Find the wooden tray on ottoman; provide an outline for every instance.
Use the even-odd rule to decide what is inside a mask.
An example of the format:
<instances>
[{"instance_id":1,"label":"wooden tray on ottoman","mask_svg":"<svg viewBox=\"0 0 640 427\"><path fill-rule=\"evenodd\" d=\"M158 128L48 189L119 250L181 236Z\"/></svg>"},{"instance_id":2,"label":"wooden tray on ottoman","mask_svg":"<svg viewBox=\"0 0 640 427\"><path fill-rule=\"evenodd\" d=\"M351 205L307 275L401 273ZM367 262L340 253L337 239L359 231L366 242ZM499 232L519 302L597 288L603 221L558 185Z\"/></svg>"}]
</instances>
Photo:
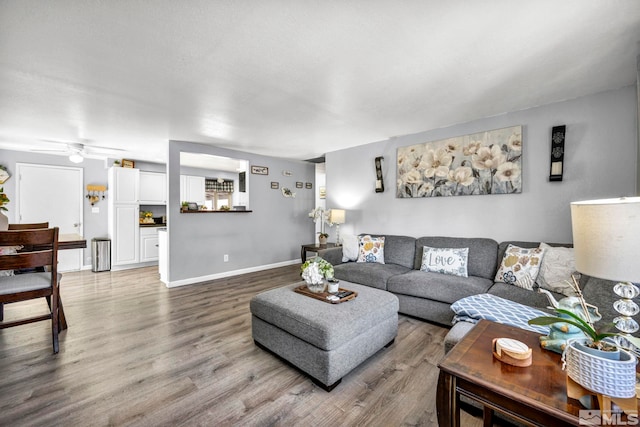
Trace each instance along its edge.
<instances>
[{"instance_id":1,"label":"wooden tray on ottoman","mask_svg":"<svg viewBox=\"0 0 640 427\"><path fill-rule=\"evenodd\" d=\"M306 285L302 285L295 288L294 291L301 294L324 302L332 304L337 304L348 301L353 299L357 297L357 292L342 288L339 288L338 292L348 291L353 293L345 297L335 301L326 299L330 294L326 292L318 293L311 292Z\"/></svg>"}]
</instances>

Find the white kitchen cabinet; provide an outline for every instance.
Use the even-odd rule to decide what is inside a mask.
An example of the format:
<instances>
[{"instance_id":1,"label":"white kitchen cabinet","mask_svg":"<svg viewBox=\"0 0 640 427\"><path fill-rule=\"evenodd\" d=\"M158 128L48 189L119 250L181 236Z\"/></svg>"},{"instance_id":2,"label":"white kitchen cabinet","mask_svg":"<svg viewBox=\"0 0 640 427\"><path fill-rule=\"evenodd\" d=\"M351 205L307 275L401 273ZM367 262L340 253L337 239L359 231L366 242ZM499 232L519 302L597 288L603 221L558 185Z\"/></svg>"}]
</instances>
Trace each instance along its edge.
<instances>
[{"instance_id":1,"label":"white kitchen cabinet","mask_svg":"<svg viewBox=\"0 0 640 427\"><path fill-rule=\"evenodd\" d=\"M140 204L151 205L165 205L167 201L167 181L165 173L140 171L139 176L139 198Z\"/></svg>"},{"instance_id":2,"label":"white kitchen cabinet","mask_svg":"<svg viewBox=\"0 0 640 427\"><path fill-rule=\"evenodd\" d=\"M159 257L159 248L158 227L140 227L140 262L158 261Z\"/></svg>"},{"instance_id":3,"label":"white kitchen cabinet","mask_svg":"<svg viewBox=\"0 0 640 427\"><path fill-rule=\"evenodd\" d=\"M114 203L139 203L139 169L131 168L113 167L109 169L109 184L108 189L111 201Z\"/></svg>"},{"instance_id":4,"label":"white kitchen cabinet","mask_svg":"<svg viewBox=\"0 0 640 427\"><path fill-rule=\"evenodd\" d=\"M115 267L139 263L139 253L139 170L132 168L111 167L108 172L108 233L111 240L111 266Z\"/></svg>"},{"instance_id":5,"label":"white kitchen cabinet","mask_svg":"<svg viewBox=\"0 0 640 427\"><path fill-rule=\"evenodd\" d=\"M110 222L110 237L112 241L112 266L132 264L139 262L139 206L136 204L114 204L110 210L111 215Z\"/></svg>"},{"instance_id":6,"label":"white kitchen cabinet","mask_svg":"<svg viewBox=\"0 0 640 427\"><path fill-rule=\"evenodd\" d=\"M204 204L206 199L205 192L205 177L201 176L181 175L180 180L181 188L180 197L180 201L194 202L200 205Z\"/></svg>"}]
</instances>

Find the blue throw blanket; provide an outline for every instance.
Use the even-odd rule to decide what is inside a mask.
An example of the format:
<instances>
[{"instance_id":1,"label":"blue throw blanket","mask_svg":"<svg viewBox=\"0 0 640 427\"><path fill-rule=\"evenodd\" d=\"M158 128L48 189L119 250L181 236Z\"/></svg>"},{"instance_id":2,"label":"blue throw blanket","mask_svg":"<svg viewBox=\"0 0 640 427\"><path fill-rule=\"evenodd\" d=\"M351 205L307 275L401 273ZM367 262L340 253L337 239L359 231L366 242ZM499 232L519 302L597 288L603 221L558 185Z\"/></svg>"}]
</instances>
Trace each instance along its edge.
<instances>
[{"instance_id":1,"label":"blue throw blanket","mask_svg":"<svg viewBox=\"0 0 640 427\"><path fill-rule=\"evenodd\" d=\"M549 331L548 327L530 325L526 322L530 319L541 316L549 316L549 314L540 310L508 300L489 294L480 294L463 298L455 302L451 307L455 314L452 324L462 321L473 323L477 323L481 318L499 323L513 326L547 335Z\"/></svg>"}]
</instances>

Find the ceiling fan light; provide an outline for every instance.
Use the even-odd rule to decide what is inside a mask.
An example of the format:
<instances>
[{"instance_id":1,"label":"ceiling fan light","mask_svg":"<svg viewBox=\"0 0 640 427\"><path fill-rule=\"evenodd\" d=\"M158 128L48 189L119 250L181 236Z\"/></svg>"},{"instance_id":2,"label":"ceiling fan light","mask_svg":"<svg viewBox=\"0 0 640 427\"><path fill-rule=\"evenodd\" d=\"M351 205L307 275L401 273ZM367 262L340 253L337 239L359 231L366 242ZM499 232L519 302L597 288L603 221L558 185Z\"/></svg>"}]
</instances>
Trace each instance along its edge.
<instances>
[{"instance_id":1,"label":"ceiling fan light","mask_svg":"<svg viewBox=\"0 0 640 427\"><path fill-rule=\"evenodd\" d=\"M70 155L69 156L69 160L74 163L79 163L83 162L84 158L78 153L74 153Z\"/></svg>"}]
</instances>

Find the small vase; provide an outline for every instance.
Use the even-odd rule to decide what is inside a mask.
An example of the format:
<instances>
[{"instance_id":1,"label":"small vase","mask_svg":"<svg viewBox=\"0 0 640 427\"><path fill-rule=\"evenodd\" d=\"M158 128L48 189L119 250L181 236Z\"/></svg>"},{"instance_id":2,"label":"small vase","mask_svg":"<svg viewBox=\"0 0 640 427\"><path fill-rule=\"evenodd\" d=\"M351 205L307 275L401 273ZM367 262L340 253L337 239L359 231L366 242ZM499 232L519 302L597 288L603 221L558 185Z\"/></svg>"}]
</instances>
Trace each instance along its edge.
<instances>
[{"instance_id":1,"label":"small vase","mask_svg":"<svg viewBox=\"0 0 640 427\"><path fill-rule=\"evenodd\" d=\"M327 243L327 237L321 236L319 238L319 244L322 245L326 245Z\"/></svg>"},{"instance_id":2,"label":"small vase","mask_svg":"<svg viewBox=\"0 0 640 427\"><path fill-rule=\"evenodd\" d=\"M0 231L4 231L8 230L8 217L5 215L0 211Z\"/></svg>"},{"instance_id":3,"label":"small vase","mask_svg":"<svg viewBox=\"0 0 640 427\"><path fill-rule=\"evenodd\" d=\"M324 280L320 283L316 284L314 284L307 282L307 287L311 292L316 293L320 293L325 292L326 286L327 285L326 280Z\"/></svg>"},{"instance_id":4,"label":"small vase","mask_svg":"<svg viewBox=\"0 0 640 427\"><path fill-rule=\"evenodd\" d=\"M327 282L328 282L327 287L327 292L331 294L334 294L338 292L339 290L339 281L334 279L328 279Z\"/></svg>"}]
</instances>

